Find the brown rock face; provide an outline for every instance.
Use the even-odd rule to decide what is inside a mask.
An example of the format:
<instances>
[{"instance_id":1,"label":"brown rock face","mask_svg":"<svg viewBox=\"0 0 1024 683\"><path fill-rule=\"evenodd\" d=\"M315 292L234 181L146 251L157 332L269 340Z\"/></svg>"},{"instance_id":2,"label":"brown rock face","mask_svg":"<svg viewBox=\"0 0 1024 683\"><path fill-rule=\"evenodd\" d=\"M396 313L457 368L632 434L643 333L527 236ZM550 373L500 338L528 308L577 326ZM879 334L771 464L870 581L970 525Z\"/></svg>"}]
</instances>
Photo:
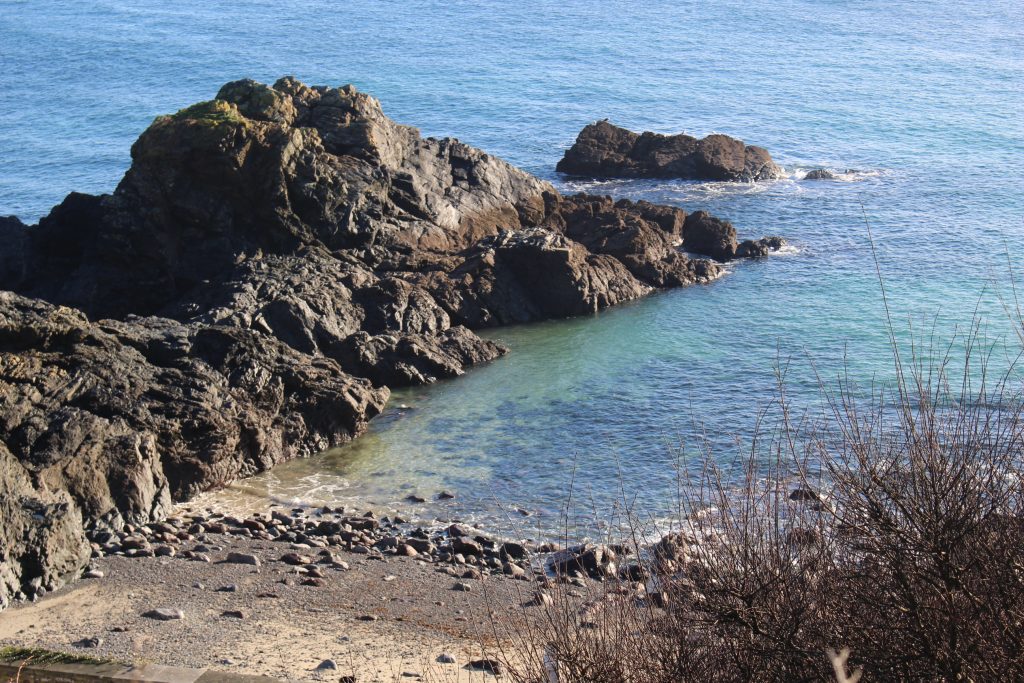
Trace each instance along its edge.
<instances>
[{"instance_id":1,"label":"brown rock face","mask_svg":"<svg viewBox=\"0 0 1024 683\"><path fill-rule=\"evenodd\" d=\"M669 136L650 132L639 134L600 120L585 127L579 134L576 141L555 168L566 174L604 178L671 178L724 181L748 181L771 180L782 176L782 171L773 161L767 149L746 145L741 141L725 135L715 134L699 139L683 134Z\"/></svg>"},{"instance_id":2,"label":"brown rock face","mask_svg":"<svg viewBox=\"0 0 1024 683\"><path fill-rule=\"evenodd\" d=\"M716 263L687 257L678 247L704 244L682 209L589 196L561 197L550 185L459 141L427 139L384 116L376 100L351 88L312 88L286 77L271 87L247 80L226 84L214 99L156 119L132 147L132 166L111 196L71 194L35 227L0 218L0 364L0 605L51 589L81 569L88 556L84 532L161 518L172 502L354 438L382 410L392 386L433 382L504 354L505 349L472 333L474 328L590 313L665 287L708 281L721 273ZM731 251L704 251L717 259L736 254L734 230Z\"/></svg>"}]
</instances>

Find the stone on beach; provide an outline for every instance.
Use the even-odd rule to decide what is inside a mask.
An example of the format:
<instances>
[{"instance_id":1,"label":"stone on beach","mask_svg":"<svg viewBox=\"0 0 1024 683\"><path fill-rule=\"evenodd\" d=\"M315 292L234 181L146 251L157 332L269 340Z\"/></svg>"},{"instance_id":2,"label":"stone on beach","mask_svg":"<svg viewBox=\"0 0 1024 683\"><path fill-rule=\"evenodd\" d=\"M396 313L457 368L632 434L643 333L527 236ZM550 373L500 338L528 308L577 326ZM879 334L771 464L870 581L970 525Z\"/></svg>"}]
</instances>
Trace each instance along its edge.
<instances>
[{"instance_id":1,"label":"stone on beach","mask_svg":"<svg viewBox=\"0 0 1024 683\"><path fill-rule=\"evenodd\" d=\"M492 659L477 659L469 662L465 667L466 669L474 671L480 671L497 676L501 675L503 671L503 667L499 661Z\"/></svg>"},{"instance_id":2,"label":"stone on beach","mask_svg":"<svg viewBox=\"0 0 1024 683\"><path fill-rule=\"evenodd\" d=\"M173 608L158 608L156 609L150 610L142 614L143 617L161 621L165 621L180 620L184 618L184 614L181 610Z\"/></svg>"},{"instance_id":3,"label":"stone on beach","mask_svg":"<svg viewBox=\"0 0 1024 683\"><path fill-rule=\"evenodd\" d=\"M230 552L224 562L230 563L251 565L258 568L262 565L260 559L255 555L250 553Z\"/></svg>"}]
</instances>

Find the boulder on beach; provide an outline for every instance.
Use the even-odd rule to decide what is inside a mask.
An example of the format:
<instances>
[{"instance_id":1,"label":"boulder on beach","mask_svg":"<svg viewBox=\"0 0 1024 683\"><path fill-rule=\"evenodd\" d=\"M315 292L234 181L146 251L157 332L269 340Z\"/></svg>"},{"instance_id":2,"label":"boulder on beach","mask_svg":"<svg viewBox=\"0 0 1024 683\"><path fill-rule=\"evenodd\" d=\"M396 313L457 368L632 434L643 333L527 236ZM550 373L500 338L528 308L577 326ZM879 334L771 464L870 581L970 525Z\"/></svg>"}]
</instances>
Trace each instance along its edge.
<instances>
[{"instance_id":1,"label":"boulder on beach","mask_svg":"<svg viewBox=\"0 0 1024 683\"><path fill-rule=\"evenodd\" d=\"M592 313L661 288L711 281L723 271L713 261L688 256L681 247L724 261L737 255L736 233L702 217L700 230L682 209L588 195L561 196L551 185L456 139L433 140L386 117L375 99L351 87L311 87L287 77L270 86L247 80L226 84L213 99L156 119L131 147L132 164L112 195L71 194L35 226L0 217L0 434L0 605L41 594L80 574L90 556L84 530L120 529L161 519L173 504L289 459L314 454L357 437L387 402L390 387L429 383L499 357L506 348L473 332L479 328ZM350 528L378 523L365 518Z\"/></svg>"},{"instance_id":2,"label":"boulder on beach","mask_svg":"<svg viewBox=\"0 0 1024 683\"><path fill-rule=\"evenodd\" d=\"M573 145L556 165L556 170L571 175L601 178L671 178L719 181L757 181L777 179L783 176L782 169L775 164L767 150L722 134L713 134L701 139L684 134L667 135L650 132L636 133L603 120L584 126Z\"/></svg>"}]
</instances>

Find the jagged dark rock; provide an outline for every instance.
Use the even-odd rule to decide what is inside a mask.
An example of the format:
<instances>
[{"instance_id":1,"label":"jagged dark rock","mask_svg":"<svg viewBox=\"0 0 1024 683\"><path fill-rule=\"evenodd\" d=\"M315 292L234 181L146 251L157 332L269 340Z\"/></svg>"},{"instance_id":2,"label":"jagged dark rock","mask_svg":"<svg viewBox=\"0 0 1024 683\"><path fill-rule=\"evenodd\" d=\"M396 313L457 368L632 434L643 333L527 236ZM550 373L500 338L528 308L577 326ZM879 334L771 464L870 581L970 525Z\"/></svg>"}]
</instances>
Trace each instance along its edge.
<instances>
[{"instance_id":1,"label":"jagged dark rock","mask_svg":"<svg viewBox=\"0 0 1024 683\"><path fill-rule=\"evenodd\" d=\"M35 227L0 217L0 379L0 606L55 588L82 569L90 554L85 533L160 520L173 502L355 437L383 407L392 386L424 383L461 374L468 366L496 358L506 350L471 331L483 327L590 313L661 288L709 281L722 272L716 263L686 256L679 247L725 260L739 254L733 226L682 209L587 196L561 197L551 185L454 139L430 139L385 117L375 99L352 88L312 88L286 77L271 87L247 80L226 84L214 99L156 119L132 147L132 165L112 195L71 194Z\"/></svg>"},{"instance_id":2,"label":"jagged dark rock","mask_svg":"<svg viewBox=\"0 0 1024 683\"><path fill-rule=\"evenodd\" d=\"M588 125L580 132L575 142L558 163L556 169L566 174L602 178L672 178L721 181L760 181L782 177L782 171L773 161L768 151L722 134L714 134L701 139L684 134L666 135L650 132L636 133L603 120Z\"/></svg>"},{"instance_id":3,"label":"jagged dark rock","mask_svg":"<svg viewBox=\"0 0 1024 683\"><path fill-rule=\"evenodd\" d=\"M685 248L693 252L710 256L719 261L727 261L733 259L736 255L738 244L736 230L730 222L717 218L704 211L698 211L687 216L683 232Z\"/></svg>"},{"instance_id":4,"label":"jagged dark rock","mask_svg":"<svg viewBox=\"0 0 1024 683\"><path fill-rule=\"evenodd\" d=\"M746 240L740 243L737 248L736 253L736 258L763 258L774 252L779 250L786 245L785 239L777 236L770 236L761 238L757 240Z\"/></svg>"},{"instance_id":5,"label":"jagged dark rock","mask_svg":"<svg viewBox=\"0 0 1024 683\"><path fill-rule=\"evenodd\" d=\"M838 177L834 172L827 169L812 169L806 173L804 180L834 180Z\"/></svg>"}]
</instances>

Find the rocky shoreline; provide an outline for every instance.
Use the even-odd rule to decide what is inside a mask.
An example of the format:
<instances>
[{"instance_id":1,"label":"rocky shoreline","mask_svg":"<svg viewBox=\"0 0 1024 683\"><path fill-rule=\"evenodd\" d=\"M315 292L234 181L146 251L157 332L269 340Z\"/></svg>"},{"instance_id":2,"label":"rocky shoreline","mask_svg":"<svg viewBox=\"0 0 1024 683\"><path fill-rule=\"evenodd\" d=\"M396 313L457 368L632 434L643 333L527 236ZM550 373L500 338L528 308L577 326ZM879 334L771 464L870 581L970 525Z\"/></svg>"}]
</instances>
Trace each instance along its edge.
<instances>
[{"instance_id":1,"label":"rocky shoreline","mask_svg":"<svg viewBox=\"0 0 1024 683\"><path fill-rule=\"evenodd\" d=\"M132 147L132 166L111 196L70 195L35 227L9 216L0 223L0 471L0 607L43 595L82 573L91 555L89 540L163 520L175 503L290 459L319 452L357 437L388 400L389 387L427 383L501 356L505 349L476 335L472 329L585 314L665 288L712 281L723 272L717 261L764 255L781 244L779 237L739 243L734 226L702 212L588 195L562 196L552 186L457 140L428 138L385 117L376 100L351 88L310 87L286 77L270 87L251 81L230 82L211 100L156 119Z\"/></svg>"},{"instance_id":2,"label":"rocky shoreline","mask_svg":"<svg viewBox=\"0 0 1024 683\"><path fill-rule=\"evenodd\" d=\"M478 680L480 672L501 671L493 653L501 648L486 615L504 623L513 609L516 621L547 618L554 599L570 601L576 611L596 610L616 586L628 586L630 593L643 597L647 569L629 548L585 544L567 549L500 538L478 528L457 522L427 529L393 514L383 516L348 508L271 508L261 513L240 516L180 505L162 522L91 533L91 558L83 581L48 594L38 593L32 603L11 608L0 622L0 644L43 646L54 650L129 661L145 659L175 666L208 667L225 671L306 680L337 680L340 674L356 681L409 679ZM650 556L669 563L672 557L657 547ZM290 648L283 656L274 645L287 636Z\"/></svg>"}]
</instances>

